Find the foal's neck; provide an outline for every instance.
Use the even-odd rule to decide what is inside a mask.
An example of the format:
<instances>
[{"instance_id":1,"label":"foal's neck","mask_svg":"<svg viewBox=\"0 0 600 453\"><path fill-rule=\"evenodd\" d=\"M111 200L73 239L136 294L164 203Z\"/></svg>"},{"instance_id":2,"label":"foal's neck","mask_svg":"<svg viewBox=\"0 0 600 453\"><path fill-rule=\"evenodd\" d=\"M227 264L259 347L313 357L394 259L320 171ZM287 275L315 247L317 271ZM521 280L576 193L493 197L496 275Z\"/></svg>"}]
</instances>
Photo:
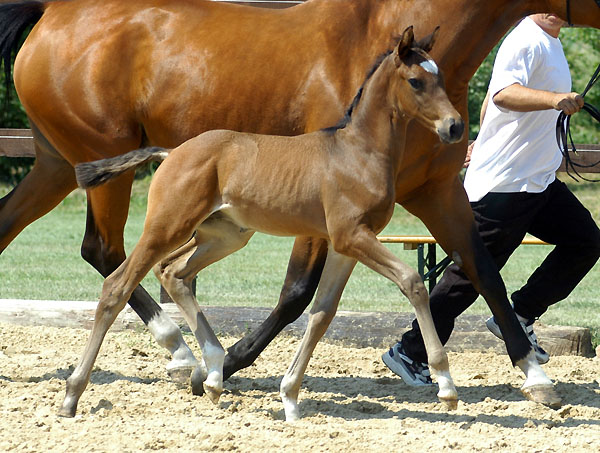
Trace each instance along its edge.
<instances>
[{"instance_id":1,"label":"foal's neck","mask_svg":"<svg viewBox=\"0 0 600 453\"><path fill-rule=\"evenodd\" d=\"M407 126L410 119L389 102L389 89L390 79L394 72L392 57L387 57L363 86L363 93L350 118L350 122L345 128L338 131L339 135L351 140L354 145L358 145L361 152L377 155L389 164L393 164L393 173L395 174L403 152Z\"/></svg>"}]
</instances>

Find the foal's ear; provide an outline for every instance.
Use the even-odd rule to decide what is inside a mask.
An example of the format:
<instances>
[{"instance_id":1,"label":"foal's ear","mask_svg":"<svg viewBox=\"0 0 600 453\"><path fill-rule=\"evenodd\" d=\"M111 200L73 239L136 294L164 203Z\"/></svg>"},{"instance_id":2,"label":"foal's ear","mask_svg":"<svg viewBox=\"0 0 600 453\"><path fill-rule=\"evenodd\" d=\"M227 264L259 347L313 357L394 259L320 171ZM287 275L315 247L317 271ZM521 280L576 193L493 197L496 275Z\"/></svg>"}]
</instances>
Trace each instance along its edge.
<instances>
[{"instance_id":1,"label":"foal's ear","mask_svg":"<svg viewBox=\"0 0 600 453\"><path fill-rule=\"evenodd\" d=\"M399 43L395 51L395 60L397 67L400 63L399 59L404 58L410 51L413 46L414 40L413 26L409 26L403 33Z\"/></svg>"},{"instance_id":2,"label":"foal's ear","mask_svg":"<svg viewBox=\"0 0 600 453\"><path fill-rule=\"evenodd\" d=\"M433 32L429 35L416 43L416 47L418 47L425 51L427 53L429 53L433 47L439 33L440 26L437 26Z\"/></svg>"}]
</instances>

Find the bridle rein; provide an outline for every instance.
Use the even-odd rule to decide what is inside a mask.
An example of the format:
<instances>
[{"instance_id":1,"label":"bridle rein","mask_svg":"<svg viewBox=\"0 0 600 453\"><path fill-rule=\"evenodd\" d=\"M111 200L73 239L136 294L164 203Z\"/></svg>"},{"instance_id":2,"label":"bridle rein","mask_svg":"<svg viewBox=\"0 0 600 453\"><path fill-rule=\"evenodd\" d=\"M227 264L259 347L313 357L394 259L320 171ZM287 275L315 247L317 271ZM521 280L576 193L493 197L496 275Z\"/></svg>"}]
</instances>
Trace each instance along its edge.
<instances>
[{"instance_id":1,"label":"bridle rein","mask_svg":"<svg viewBox=\"0 0 600 453\"><path fill-rule=\"evenodd\" d=\"M581 176L576 167L583 169L595 166L600 163L600 161L587 165L575 163L572 160L569 153L569 143L573 154L577 152L574 142L571 135L570 126L571 116L560 111L556 126L556 136L558 144L565 161L565 167L567 174L577 181L577 177L587 181L600 182L600 180L592 180ZM600 78L600 64L599 64L583 92L580 94L583 98L591 88ZM582 109L589 113L596 121L600 122L600 111L595 107L588 103L584 103ZM570 27L574 25L571 20L570 7L570 0L566 0L567 21ZM598 7L600 8L600 0L594 0ZM571 170L575 175L571 174Z\"/></svg>"}]
</instances>

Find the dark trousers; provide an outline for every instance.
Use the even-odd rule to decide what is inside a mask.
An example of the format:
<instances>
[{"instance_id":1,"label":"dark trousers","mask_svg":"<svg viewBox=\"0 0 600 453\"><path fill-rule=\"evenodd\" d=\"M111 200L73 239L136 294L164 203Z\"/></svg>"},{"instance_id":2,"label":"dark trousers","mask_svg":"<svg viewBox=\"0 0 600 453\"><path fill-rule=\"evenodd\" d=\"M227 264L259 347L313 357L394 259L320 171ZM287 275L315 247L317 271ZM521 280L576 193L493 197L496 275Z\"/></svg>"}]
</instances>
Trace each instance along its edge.
<instances>
[{"instance_id":1,"label":"dark trousers","mask_svg":"<svg viewBox=\"0 0 600 453\"><path fill-rule=\"evenodd\" d=\"M529 278L526 284L511 295L516 313L528 319L538 318L553 304L567 297L581 280L594 265L600 255L600 231L588 210L578 200L563 182L556 180L543 193L489 193L482 200L471 204L478 229L485 245L493 257L500 270L527 233L556 246ZM455 319L477 299L478 295L468 279L455 263L448 267L443 276L430 295L431 312L440 340L444 345L448 340L454 327ZM418 323L414 320L412 328L402 336L403 345L410 358L427 363L427 356Z\"/></svg>"}]
</instances>

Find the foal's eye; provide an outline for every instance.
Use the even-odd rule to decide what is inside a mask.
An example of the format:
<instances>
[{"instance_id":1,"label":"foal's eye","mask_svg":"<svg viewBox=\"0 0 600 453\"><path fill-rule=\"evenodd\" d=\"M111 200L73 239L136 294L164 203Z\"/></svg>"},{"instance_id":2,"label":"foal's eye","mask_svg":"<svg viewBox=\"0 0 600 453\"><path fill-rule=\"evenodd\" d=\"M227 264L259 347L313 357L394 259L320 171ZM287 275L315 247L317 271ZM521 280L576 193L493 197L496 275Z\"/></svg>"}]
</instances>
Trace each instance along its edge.
<instances>
[{"instance_id":1,"label":"foal's eye","mask_svg":"<svg viewBox=\"0 0 600 453\"><path fill-rule=\"evenodd\" d=\"M409 78L408 81L412 88L416 90L419 90L423 88L423 83L421 80L414 78Z\"/></svg>"}]
</instances>

